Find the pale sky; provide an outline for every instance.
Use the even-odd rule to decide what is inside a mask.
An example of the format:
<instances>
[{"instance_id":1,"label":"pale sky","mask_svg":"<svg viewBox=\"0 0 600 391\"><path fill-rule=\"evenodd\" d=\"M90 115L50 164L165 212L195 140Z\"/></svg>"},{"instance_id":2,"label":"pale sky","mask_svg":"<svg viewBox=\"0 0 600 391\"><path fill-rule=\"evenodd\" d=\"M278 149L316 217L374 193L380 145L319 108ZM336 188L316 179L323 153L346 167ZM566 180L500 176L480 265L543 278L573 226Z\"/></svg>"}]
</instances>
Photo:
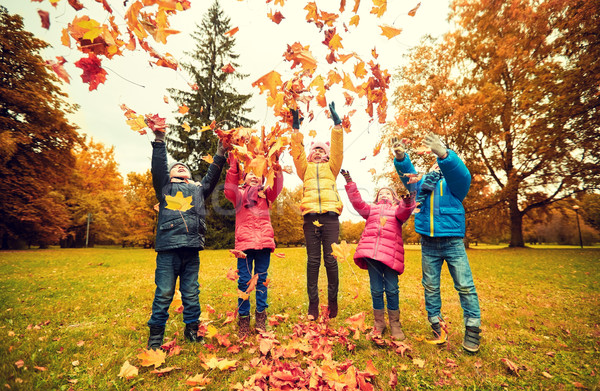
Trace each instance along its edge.
<instances>
[{"instance_id":1,"label":"pale sky","mask_svg":"<svg viewBox=\"0 0 600 391\"><path fill-rule=\"evenodd\" d=\"M119 105L125 104L140 114L158 114L173 123L178 106L173 102L165 104L163 100L167 88L189 89L187 82L193 82L184 71L149 65L150 57L140 49L134 52L124 50L124 56L114 56L112 60L103 59L102 64L108 73L106 82L92 92L81 80L81 70L73 64L85 54L60 44L60 32L76 16L87 15L101 23L108 23L108 15L96 1L82 0L86 8L76 13L66 0L60 0L55 9L48 0L39 3L28 0L1 0L9 12L23 16L26 29L53 46L42 54L46 60L62 55L67 61L65 68L71 77L71 84L62 83L71 100L82 106L72 120L86 134L96 141L115 148L115 157L124 178L131 171L142 172L150 168L151 135L141 135L130 129ZM251 83L272 70L279 72L284 80L289 79L293 71L283 57L288 44L299 42L304 46L308 45L318 64L316 73L325 75L330 69L352 73L355 61L330 65L324 60L329 50L322 43L325 34L313 24L305 21L307 0L287 0L284 8L261 0L220 0L221 7L231 20L231 27L237 27L235 52L240 55L237 71L251 75L235 85L239 92L253 94L250 117L257 121L256 130L265 125L267 130L276 123L274 115L267 106L265 92L260 96L258 88L251 87ZM359 7L360 23L346 32L339 22L337 29L344 47L339 53L355 52L365 61L371 60L371 50L375 47L379 56L376 61L393 76L409 48L418 44L423 35L439 36L447 31L448 0L424 0L413 18L407 13L418 4L418 0L388 0L388 10L380 19L370 14L372 0L362 0ZM335 101L340 117L354 109L358 112L351 118L352 132L345 134L343 168L348 169L366 201L374 199L376 184L369 170L374 167L378 174L384 171L388 153L385 149L376 157L371 156L384 127L375 118L371 123L365 111L366 99L355 98L351 107L345 106L341 85L335 85L326 93L327 101ZM190 36L214 0L191 0L191 8L170 17L171 28L182 32L168 37L166 45L149 41L158 52L171 54L180 62L191 62L184 53L194 50L195 43ZM302 122L305 144L310 144L309 130L317 130L316 140L328 141L332 124L322 108L315 108L315 120ZM361 219L351 207L344 190L345 182L341 174L336 181L345 206L340 221ZM125 10L122 0L108 0L118 25L124 27ZM339 14L339 0L316 1L318 9ZM403 29L401 34L391 39L381 36L380 24ZM38 9L50 11L50 30L42 29ZM354 0L347 0L346 10L338 20L347 24L352 15ZM301 183L297 176L284 174L284 185L292 189ZM285 18L279 25L266 18L271 10L281 12ZM395 113L391 104L394 82L387 93L390 103L386 117L392 121ZM292 165L292 158L287 153L280 157L283 165Z\"/></svg>"}]
</instances>

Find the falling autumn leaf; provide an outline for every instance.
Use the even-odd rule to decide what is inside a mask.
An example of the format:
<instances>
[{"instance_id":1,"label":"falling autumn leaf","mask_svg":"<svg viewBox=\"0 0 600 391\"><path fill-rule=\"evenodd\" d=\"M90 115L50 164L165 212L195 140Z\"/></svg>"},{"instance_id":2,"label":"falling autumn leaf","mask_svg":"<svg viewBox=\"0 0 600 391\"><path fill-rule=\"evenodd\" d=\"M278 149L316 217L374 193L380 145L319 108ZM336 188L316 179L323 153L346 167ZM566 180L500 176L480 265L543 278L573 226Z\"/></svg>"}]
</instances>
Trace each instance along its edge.
<instances>
[{"instance_id":1,"label":"falling autumn leaf","mask_svg":"<svg viewBox=\"0 0 600 391\"><path fill-rule=\"evenodd\" d=\"M83 82L89 84L89 91L97 89L98 85L106 81L106 76L107 72L101 67L101 60L93 53L89 53L88 58L82 58L76 62L75 61L75 66L80 68L84 71L81 76Z\"/></svg>"},{"instance_id":2,"label":"falling autumn leaf","mask_svg":"<svg viewBox=\"0 0 600 391\"><path fill-rule=\"evenodd\" d=\"M349 25L359 26L358 25L360 20L360 16L358 15L354 15L350 20Z\"/></svg>"},{"instance_id":3,"label":"falling autumn leaf","mask_svg":"<svg viewBox=\"0 0 600 391\"><path fill-rule=\"evenodd\" d=\"M186 211L192 208L194 206L191 204L192 200L192 196L184 197L182 192L178 191L175 196L165 195L165 199L167 202L166 208L172 210L178 210L182 212Z\"/></svg>"},{"instance_id":4,"label":"falling autumn leaf","mask_svg":"<svg viewBox=\"0 0 600 391\"><path fill-rule=\"evenodd\" d=\"M231 267L227 273L226 278L232 281L237 281L239 277L238 273L238 269L233 270Z\"/></svg>"},{"instance_id":5,"label":"falling autumn leaf","mask_svg":"<svg viewBox=\"0 0 600 391\"><path fill-rule=\"evenodd\" d=\"M184 104L185 105L179 106L178 112L181 114L185 114L189 111L189 107L188 106Z\"/></svg>"},{"instance_id":6,"label":"falling autumn leaf","mask_svg":"<svg viewBox=\"0 0 600 391\"><path fill-rule=\"evenodd\" d=\"M242 251L234 249L229 249L230 253L234 255L236 258L240 258L244 259L246 258L246 254Z\"/></svg>"},{"instance_id":7,"label":"falling autumn leaf","mask_svg":"<svg viewBox=\"0 0 600 391\"><path fill-rule=\"evenodd\" d=\"M227 35L231 37L232 36L239 31L239 27L235 27L225 33L223 34L226 35Z\"/></svg>"},{"instance_id":8,"label":"falling autumn leaf","mask_svg":"<svg viewBox=\"0 0 600 391\"><path fill-rule=\"evenodd\" d=\"M275 253L275 257L276 256L279 258L285 258L286 254L285 256L285 253Z\"/></svg>"},{"instance_id":9,"label":"falling autumn leaf","mask_svg":"<svg viewBox=\"0 0 600 391\"><path fill-rule=\"evenodd\" d=\"M165 95L164 94L163 99L164 103L168 104L169 102L169 98Z\"/></svg>"},{"instance_id":10,"label":"falling autumn leaf","mask_svg":"<svg viewBox=\"0 0 600 391\"><path fill-rule=\"evenodd\" d=\"M215 161L214 160L212 155L206 155L201 157L202 160L207 162L207 163L211 164Z\"/></svg>"},{"instance_id":11,"label":"falling autumn leaf","mask_svg":"<svg viewBox=\"0 0 600 391\"><path fill-rule=\"evenodd\" d=\"M317 227L321 227L324 225L322 224L317 220L316 220L312 222L314 223L313 224Z\"/></svg>"},{"instance_id":12,"label":"falling autumn leaf","mask_svg":"<svg viewBox=\"0 0 600 391\"><path fill-rule=\"evenodd\" d=\"M285 17L278 11L273 14L271 10L268 14L268 18L272 20L274 23L279 24Z\"/></svg>"},{"instance_id":13,"label":"falling autumn leaf","mask_svg":"<svg viewBox=\"0 0 600 391\"><path fill-rule=\"evenodd\" d=\"M253 276L248 282L247 284L248 288L247 287L246 293L248 293L252 292L255 288L257 284L259 275L258 273L257 273L253 275Z\"/></svg>"},{"instance_id":14,"label":"falling autumn leaf","mask_svg":"<svg viewBox=\"0 0 600 391\"><path fill-rule=\"evenodd\" d=\"M221 71L225 73L232 73L236 70L234 68L231 64L227 64L221 68Z\"/></svg>"},{"instance_id":15,"label":"falling autumn leaf","mask_svg":"<svg viewBox=\"0 0 600 391\"><path fill-rule=\"evenodd\" d=\"M183 130L189 133L191 130L191 129L188 123L186 122L185 121L182 125Z\"/></svg>"},{"instance_id":16,"label":"falling autumn leaf","mask_svg":"<svg viewBox=\"0 0 600 391\"><path fill-rule=\"evenodd\" d=\"M341 261L348 260L350 256L351 257L352 246L348 244L345 240L344 240L339 243L340 244L334 243L332 245L332 255L336 258L338 262L343 262Z\"/></svg>"},{"instance_id":17,"label":"falling autumn leaf","mask_svg":"<svg viewBox=\"0 0 600 391\"><path fill-rule=\"evenodd\" d=\"M49 16L49 12L41 10L38 10L38 14L39 14L41 21L42 28L49 29L50 25Z\"/></svg>"},{"instance_id":18,"label":"falling autumn leaf","mask_svg":"<svg viewBox=\"0 0 600 391\"><path fill-rule=\"evenodd\" d=\"M372 168L367 171L372 175L375 175L376 173L376 169Z\"/></svg>"},{"instance_id":19,"label":"falling autumn leaf","mask_svg":"<svg viewBox=\"0 0 600 391\"><path fill-rule=\"evenodd\" d=\"M382 29L382 33L380 34L390 39L398 35L402 32L402 29L398 29L390 26L384 25L382 25L378 26Z\"/></svg>"},{"instance_id":20,"label":"falling autumn leaf","mask_svg":"<svg viewBox=\"0 0 600 391\"><path fill-rule=\"evenodd\" d=\"M408 15L412 17L414 17L421 4L421 2L419 2L415 7L408 12Z\"/></svg>"}]
</instances>

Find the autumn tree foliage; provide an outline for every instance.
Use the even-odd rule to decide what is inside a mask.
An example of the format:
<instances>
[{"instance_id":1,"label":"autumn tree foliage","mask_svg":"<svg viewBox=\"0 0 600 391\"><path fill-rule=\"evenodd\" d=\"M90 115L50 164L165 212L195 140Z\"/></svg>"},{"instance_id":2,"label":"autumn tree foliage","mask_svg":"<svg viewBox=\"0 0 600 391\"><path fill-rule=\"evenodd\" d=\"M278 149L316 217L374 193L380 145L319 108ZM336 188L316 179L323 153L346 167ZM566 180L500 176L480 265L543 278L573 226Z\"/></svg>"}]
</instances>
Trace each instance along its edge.
<instances>
[{"instance_id":1,"label":"autumn tree foliage","mask_svg":"<svg viewBox=\"0 0 600 391\"><path fill-rule=\"evenodd\" d=\"M231 31L230 20L225 14L216 0L204 16L199 26L192 36L197 43L193 52L187 53L191 61L180 65L190 76L194 86L191 91L172 89L168 90L172 97L180 106L185 106L190 109L178 119L178 124L169 126L167 136L169 153L175 160L186 162L196 176L202 177L210 165L201 158L215 153L218 139L212 131L195 131L215 121L223 129L254 125L246 116L251 110L245 106L252 95L238 93L232 83L236 80L242 79L247 76L239 72L232 72L230 68L237 69L240 65L235 61L239 56L234 52L235 38L226 32ZM234 247L235 214L232 205L223 197L222 190L226 170L224 170L217 189L207 203L207 224L210 228L207 233L207 246L223 248ZM184 124L195 130L191 132Z\"/></svg>"},{"instance_id":2,"label":"autumn tree foliage","mask_svg":"<svg viewBox=\"0 0 600 391\"><path fill-rule=\"evenodd\" d=\"M340 240L344 240L348 243L358 243L364 230L365 225L365 221L354 222L350 220L342 221L340 225Z\"/></svg>"},{"instance_id":3,"label":"autumn tree foliage","mask_svg":"<svg viewBox=\"0 0 600 391\"><path fill-rule=\"evenodd\" d=\"M0 5L0 205L0 236L2 240L2 248L12 247L25 244L45 246L55 242L62 237L69 222L69 216L61 195L55 189L66 182L76 162L71 149L80 142L76 127L67 120L66 115L75 108L65 101L66 96L60 89L57 78L45 65L40 53L48 44L24 30L22 17L11 15Z\"/></svg>"},{"instance_id":4,"label":"autumn tree foliage","mask_svg":"<svg viewBox=\"0 0 600 391\"><path fill-rule=\"evenodd\" d=\"M278 246L295 246L304 244L303 221L302 215L299 207L302 196L302 186L299 186L292 190L285 187L271 206L270 212L272 225L274 230L275 241Z\"/></svg>"},{"instance_id":5,"label":"autumn tree foliage","mask_svg":"<svg viewBox=\"0 0 600 391\"><path fill-rule=\"evenodd\" d=\"M66 237L60 242L63 247L85 247L88 214L91 214L88 246L92 246L97 243L109 244L120 243L124 235L126 216L127 211L125 201L123 179L118 170L118 166L114 157L114 147L107 148L101 143L90 140L85 146L76 150L76 166L70 182L63 190L65 201L71 216L71 224L68 229Z\"/></svg>"},{"instance_id":6,"label":"autumn tree foliage","mask_svg":"<svg viewBox=\"0 0 600 391\"><path fill-rule=\"evenodd\" d=\"M463 157L480 186L467 197L467 211L483 210L505 217L510 234L510 247L524 247L523 218L533 211L600 186L600 150L596 147L600 126L600 37L598 33L600 6L599 2L557 0L542 2L519 0L510 2L457 0L452 2L451 21L455 28L437 41L428 39L410 52L408 64L399 70L397 77L400 87L396 90L394 103L399 113L394 129L404 137L419 141L425 131L431 130L441 135L448 146ZM422 170L429 167L431 156L419 158L413 153Z\"/></svg>"},{"instance_id":7,"label":"autumn tree foliage","mask_svg":"<svg viewBox=\"0 0 600 391\"><path fill-rule=\"evenodd\" d=\"M155 238L155 229L157 221L157 213L154 209L154 206L157 202L152 182L151 170L141 173L132 172L127 175L127 179L125 185L125 193L127 222L126 237L123 239L132 245L141 245L145 247L153 247Z\"/></svg>"}]
</instances>

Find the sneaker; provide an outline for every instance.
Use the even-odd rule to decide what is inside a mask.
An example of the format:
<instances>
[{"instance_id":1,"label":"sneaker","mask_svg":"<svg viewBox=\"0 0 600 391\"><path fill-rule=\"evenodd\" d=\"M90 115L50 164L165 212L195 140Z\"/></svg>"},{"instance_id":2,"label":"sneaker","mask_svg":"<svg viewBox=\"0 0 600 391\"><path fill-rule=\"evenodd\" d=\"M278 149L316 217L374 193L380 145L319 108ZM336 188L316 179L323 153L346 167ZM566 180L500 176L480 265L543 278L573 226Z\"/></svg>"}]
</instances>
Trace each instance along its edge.
<instances>
[{"instance_id":1,"label":"sneaker","mask_svg":"<svg viewBox=\"0 0 600 391\"><path fill-rule=\"evenodd\" d=\"M463 344L462 345L465 350L469 352L474 353L478 351L480 346L480 342L481 336L480 337L481 329L478 327L466 327Z\"/></svg>"}]
</instances>

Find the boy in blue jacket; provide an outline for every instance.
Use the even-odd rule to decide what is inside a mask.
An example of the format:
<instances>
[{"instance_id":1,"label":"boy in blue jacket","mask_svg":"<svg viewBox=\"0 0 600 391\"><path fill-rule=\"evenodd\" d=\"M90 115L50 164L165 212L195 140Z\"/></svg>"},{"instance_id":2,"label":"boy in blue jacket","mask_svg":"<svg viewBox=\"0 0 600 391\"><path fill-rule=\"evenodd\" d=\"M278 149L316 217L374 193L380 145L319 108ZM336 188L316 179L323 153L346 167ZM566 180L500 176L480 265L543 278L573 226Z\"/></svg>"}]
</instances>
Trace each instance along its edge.
<instances>
[{"instance_id":1,"label":"boy in blue jacket","mask_svg":"<svg viewBox=\"0 0 600 391\"><path fill-rule=\"evenodd\" d=\"M442 264L446 261L455 287L458 292L463 313L466 330L462 347L469 352L477 352L480 345L480 311L479 302L463 240L465 233L465 212L462 203L470 188L471 174L463 162L454 151L445 148L438 136L430 132L423 142L437 157L437 165L417 182L412 183L410 174L416 175L417 173L402 143L395 140L393 147L395 155L394 166L408 191L418 191L416 200L419 211L415 216L415 231L421 235L422 255L422 284L424 288L425 303L429 321L436 337L442 343L446 342L441 337L442 325L440 283Z\"/></svg>"},{"instance_id":2,"label":"boy in blue jacket","mask_svg":"<svg viewBox=\"0 0 600 391\"><path fill-rule=\"evenodd\" d=\"M199 274L199 251L204 249L206 228L205 219L206 212L204 201L216 187L225 162L225 150L219 141L214 160L201 182L193 182L189 168L183 163L175 163L168 167L164 131L155 131L155 140L152 144L153 149L151 166L153 185L159 204L159 209L155 248L157 254L155 276L156 289L152 307L152 314L148 324L150 331L148 342L148 349L160 349L163 342L165 327L169 315L168 310L173 299L177 278L179 277L185 327L184 336L189 342L202 342L197 334L200 314L198 272ZM179 208L168 203L170 197L185 198L184 207Z\"/></svg>"}]
</instances>

